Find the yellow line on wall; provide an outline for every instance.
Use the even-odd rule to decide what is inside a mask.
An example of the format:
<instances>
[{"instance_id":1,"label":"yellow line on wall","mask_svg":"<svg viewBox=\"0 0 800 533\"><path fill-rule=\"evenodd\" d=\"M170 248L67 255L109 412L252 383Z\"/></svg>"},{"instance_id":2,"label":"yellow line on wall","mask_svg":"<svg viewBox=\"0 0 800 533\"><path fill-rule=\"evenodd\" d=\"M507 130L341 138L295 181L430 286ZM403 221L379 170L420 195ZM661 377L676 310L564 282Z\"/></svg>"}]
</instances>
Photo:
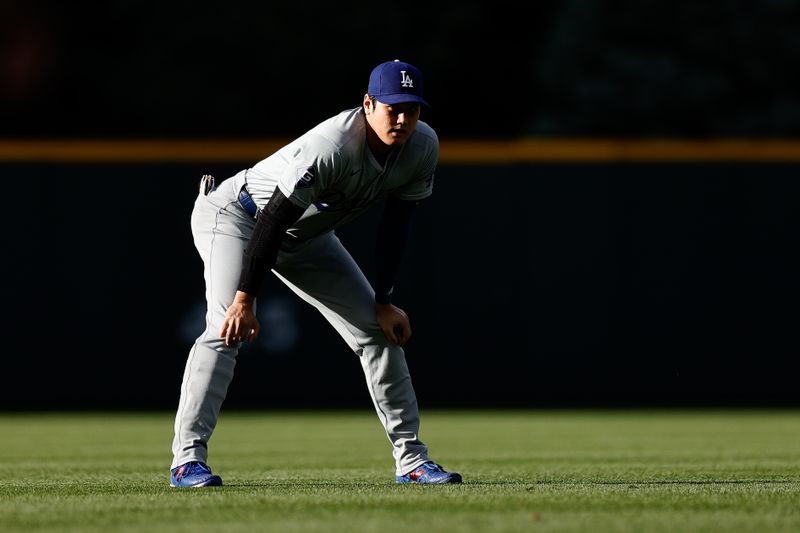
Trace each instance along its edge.
<instances>
[{"instance_id":1,"label":"yellow line on wall","mask_svg":"<svg viewBox=\"0 0 800 533\"><path fill-rule=\"evenodd\" d=\"M774 140L709 140L703 141L666 139L660 140L566 139L524 139L505 141L471 141L441 142L441 158L444 163L504 163L508 164L542 162L625 162L738 161L800 161L800 141Z\"/></svg>"},{"instance_id":2,"label":"yellow line on wall","mask_svg":"<svg viewBox=\"0 0 800 533\"><path fill-rule=\"evenodd\" d=\"M600 139L543 139L527 138L504 140L441 140L440 164L488 164L493 165L524 164L543 162L691 162L800 162L800 140L757 140L735 139L693 140L670 139L634 140ZM43 139L39 140L15 139L0 139L0 162L30 163L35 162L64 163L158 163L166 162L187 163L227 162L244 164L256 162L280 148L291 139Z\"/></svg>"}]
</instances>

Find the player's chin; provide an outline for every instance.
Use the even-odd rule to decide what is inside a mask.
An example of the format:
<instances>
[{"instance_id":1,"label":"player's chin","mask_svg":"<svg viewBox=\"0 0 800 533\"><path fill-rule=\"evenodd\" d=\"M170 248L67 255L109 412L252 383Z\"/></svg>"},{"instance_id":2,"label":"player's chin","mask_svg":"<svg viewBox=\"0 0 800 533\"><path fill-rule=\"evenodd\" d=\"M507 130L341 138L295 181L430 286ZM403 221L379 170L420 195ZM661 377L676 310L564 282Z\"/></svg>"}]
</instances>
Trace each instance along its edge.
<instances>
[{"instance_id":1,"label":"player's chin","mask_svg":"<svg viewBox=\"0 0 800 533\"><path fill-rule=\"evenodd\" d=\"M388 135L386 144L391 145L400 145L405 143L408 138L408 134L405 132L395 131L391 131Z\"/></svg>"}]
</instances>

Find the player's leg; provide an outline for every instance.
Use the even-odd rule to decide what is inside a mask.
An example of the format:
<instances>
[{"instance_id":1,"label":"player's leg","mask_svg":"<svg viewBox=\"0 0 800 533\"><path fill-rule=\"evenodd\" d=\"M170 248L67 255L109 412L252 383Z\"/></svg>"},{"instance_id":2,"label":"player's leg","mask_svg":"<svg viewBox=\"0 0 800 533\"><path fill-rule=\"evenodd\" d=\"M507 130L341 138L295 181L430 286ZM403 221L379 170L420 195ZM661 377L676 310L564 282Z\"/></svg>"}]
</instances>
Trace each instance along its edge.
<instances>
[{"instance_id":1,"label":"player's leg","mask_svg":"<svg viewBox=\"0 0 800 533\"><path fill-rule=\"evenodd\" d=\"M294 292L321 312L359 357L376 411L392 444L398 476L404 474L429 461L427 447L419 438L419 417L417 401L402 348L389 342L376 322L373 289L351 256L333 233L330 233L296 246L283 246L274 271Z\"/></svg>"},{"instance_id":2,"label":"player's leg","mask_svg":"<svg viewBox=\"0 0 800 533\"><path fill-rule=\"evenodd\" d=\"M192 216L192 231L196 246L204 264L207 308L205 329L191 348L184 371L179 405L175 419L172 468L194 461L207 462L207 444L215 427L220 409L233 375L238 346L226 347L219 334L225 312L236 292L240 273L242 252L253 229L254 222L237 203L238 180L231 178L222 183L217 190L207 196L199 195Z\"/></svg>"}]
</instances>

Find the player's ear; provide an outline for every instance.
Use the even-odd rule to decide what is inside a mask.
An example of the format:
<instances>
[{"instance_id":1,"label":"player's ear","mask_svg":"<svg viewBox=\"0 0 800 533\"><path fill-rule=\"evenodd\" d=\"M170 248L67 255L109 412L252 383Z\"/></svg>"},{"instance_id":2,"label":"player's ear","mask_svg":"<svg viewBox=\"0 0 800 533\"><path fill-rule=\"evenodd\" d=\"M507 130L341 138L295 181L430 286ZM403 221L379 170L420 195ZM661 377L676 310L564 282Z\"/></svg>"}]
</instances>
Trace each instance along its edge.
<instances>
[{"instance_id":1,"label":"player's ear","mask_svg":"<svg viewBox=\"0 0 800 533\"><path fill-rule=\"evenodd\" d=\"M365 94L363 100L363 105L365 113L368 114L371 112L372 105L372 101L369 94Z\"/></svg>"}]
</instances>

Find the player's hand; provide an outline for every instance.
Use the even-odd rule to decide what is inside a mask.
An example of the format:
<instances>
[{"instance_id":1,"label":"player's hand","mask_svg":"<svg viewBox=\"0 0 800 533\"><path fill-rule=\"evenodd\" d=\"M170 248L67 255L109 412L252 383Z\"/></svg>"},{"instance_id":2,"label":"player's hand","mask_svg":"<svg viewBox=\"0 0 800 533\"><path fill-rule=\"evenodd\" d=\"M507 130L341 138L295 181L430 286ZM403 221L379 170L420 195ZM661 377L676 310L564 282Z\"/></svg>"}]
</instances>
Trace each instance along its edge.
<instances>
[{"instance_id":1,"label":"player's hand","mask_svg":"<svg viewBox=\"0 0 800 533\"><path fill-rule=\"evenodd\" d=\"M260 330L260 326L253 310L253 306L255 298L241 291L237 291L234 301L227 309L220 333L220 337L225 339L225 345L228 346L244 341L251 341L256 338Z\"/></svg>"},{"instance_id":2,"label":"player's hand","mask_svg":"<svg viewBox=\"0 0 800 533\"><path fill-rule=\"evenodd\" d=\"M402 347L406 344L411 336L411 330L409 318L403 310L391 304L375 304L377 321L388 340L393 343Z\"/></svg>"}]
</instances>

